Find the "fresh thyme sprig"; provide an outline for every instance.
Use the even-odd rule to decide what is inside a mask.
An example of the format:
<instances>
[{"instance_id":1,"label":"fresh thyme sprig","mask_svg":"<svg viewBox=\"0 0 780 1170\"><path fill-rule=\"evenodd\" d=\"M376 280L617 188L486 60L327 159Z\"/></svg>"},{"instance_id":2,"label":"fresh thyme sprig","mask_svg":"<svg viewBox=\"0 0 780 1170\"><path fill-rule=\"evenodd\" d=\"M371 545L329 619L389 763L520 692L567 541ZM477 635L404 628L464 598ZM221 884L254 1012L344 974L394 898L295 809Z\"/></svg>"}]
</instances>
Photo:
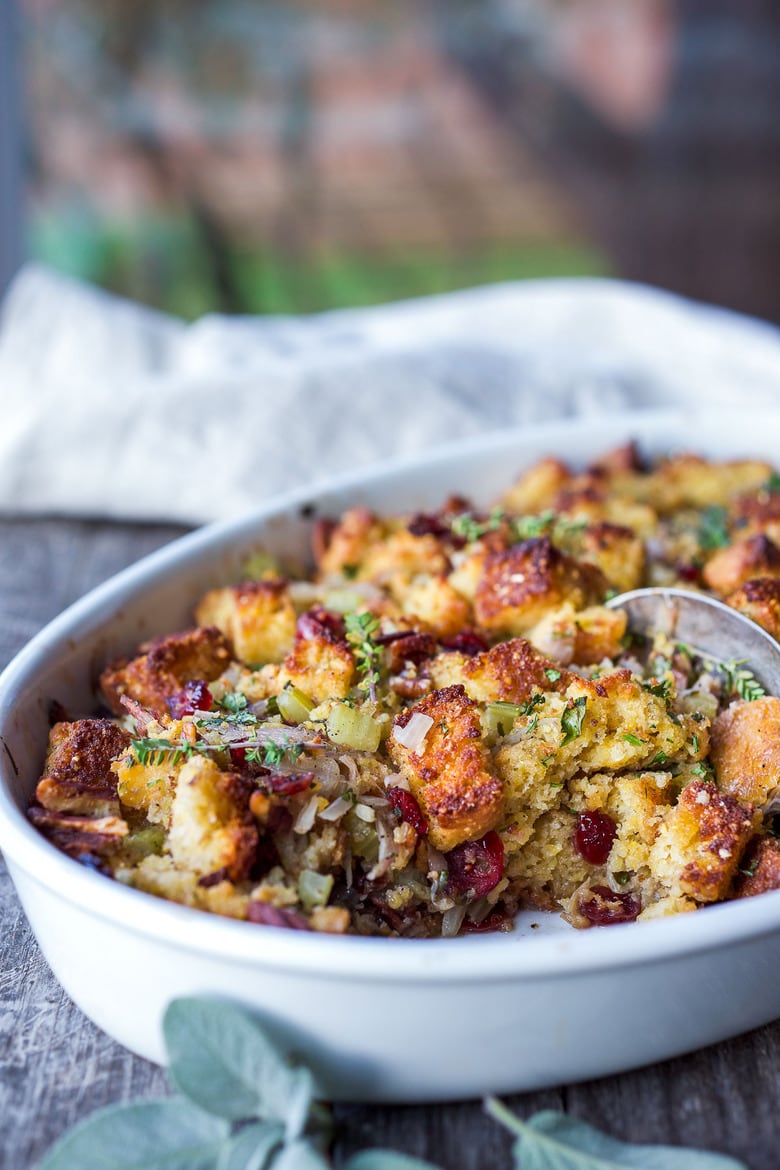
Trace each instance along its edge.
<instances>
[{"instance_id":1,"label":"fresh thyme sprig","mask_svg":"<svg viewBox=\"0 0 780 1170\"><path fill-rule=\"evenodd\" d=\"M363 676L358 686L374 703L376 700L376 686L379 680L379 667L381 660L381 649L374 640L373 636L379 628L379 619L369 612L356 613L352 612L345 615L345 623L347 640L352 647L358 672Z\"/></svg>"},{"instance_id":2,"label":"fresh thyme sprig","mask_svg":"<svg viewBox=\"0 0 780 1170\"><path fill-rule=\"evenodd\" d=\"M701 549L712 550L728 546L730 539L728 529L728 517L726 509L721 506L713 505L703 509L700 518L700 525L698 538Z\"/></svg>"},{"instance_id":3,"label":"fresh thyme sprig","mask_svg":"<svg viewBox=\"0 0 780 1170\"><path fill-rule=\"evenodd\" d=\"M208 756L209 752L215 750L212 746L199 742L194 744L187 741L172 741L161 738L145 737L131 740L131 746L135 759L133 763L137 763L143 766L159 766L165 764L173 767L196 754Z\"/></svg>"},{"instance_id":4,"label":"fresh thyme sprig","mask_svg":"<svg viewBox=\"0 0 780 1170\"><path fill-rule=\"evenodd\" d=\"M281 740L277 741L269 741L264 744L259 744L247 750L245 757L247 763L253 763L272 768L277 767L287 758L290 763L294 763L304 751L304 746L299 743L292 743L288 740Z\"/></svg>"},{"instance_id":5,"label":"fresh thyme sprig","mask_svg":"<svg viewBox=\"0 0 780 1170\"><path fill-rule=\"evenodd\" d=\"M737 695L744 700L752 701L765 696L766 692L752 671L743 667L744 660L738 661L732 660L723 664L728 693Z\"/></svg>"}]
</instances>

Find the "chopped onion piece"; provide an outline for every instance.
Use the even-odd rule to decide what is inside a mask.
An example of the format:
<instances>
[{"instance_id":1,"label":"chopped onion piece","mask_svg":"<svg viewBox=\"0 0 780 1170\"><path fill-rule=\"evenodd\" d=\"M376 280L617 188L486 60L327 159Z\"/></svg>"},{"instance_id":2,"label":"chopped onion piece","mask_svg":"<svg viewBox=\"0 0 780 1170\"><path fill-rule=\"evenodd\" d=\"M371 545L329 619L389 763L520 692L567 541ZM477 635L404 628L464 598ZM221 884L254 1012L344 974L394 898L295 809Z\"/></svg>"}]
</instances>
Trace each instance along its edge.
<instances>
[{"instance_id":1,"label":"chopped onion piece","mask_svg":"<svg viewBox=\"0 0 780 1170\"><path fill-rule=\"evenodd\" d=\"M358 803L355 808L355 812L358 817L365 822L370 823L375 822L375 814L374 809L363 803Z\"/></svg>"},{"instance_id":2,"label":"chopped onion piece","mask_svg":"<svg viewBox=\"0 0 780 1170\"><path fill-rule=\"evenodd\" d=\"M319 802L319 796L313 795L299 813L293 825L293 831L300 834L305 834L312 828L317 813Z\"/></svg>"},{"instance_id":3,"label":"chopped onion piece","mask_svg":"<svg viewBox=\"0 0 780 1170\"><path fill-rule=\"evenodd\" d=\"M434 721L431 717L419 712L415 712L405 727L395 726L393 732L395 740L410 751L417 752L422 745Z\"/></svg>"},{"instance_id":4,"label":"chopped onion piece","mask_svg":"<svg viewBox=\"0 0 780 1170\"><path fill-rule=\"evenodd\" d=\"M320 819L327 821L337 821L347 813L352 807L352 803L343 797L338 797L319 813Z\"/></svg>"},{"instance_id":5,"label":"chopped onion piece","mask_svg":"<svg viewBox=\"0 0 780 1170\"><path fill-rule=\"evenodd\" d=\"M465 914L465 906L455 906L445 911L442 917L442 937L451 938L457 935L462 925Z\"/></svg>"}]
</instances>

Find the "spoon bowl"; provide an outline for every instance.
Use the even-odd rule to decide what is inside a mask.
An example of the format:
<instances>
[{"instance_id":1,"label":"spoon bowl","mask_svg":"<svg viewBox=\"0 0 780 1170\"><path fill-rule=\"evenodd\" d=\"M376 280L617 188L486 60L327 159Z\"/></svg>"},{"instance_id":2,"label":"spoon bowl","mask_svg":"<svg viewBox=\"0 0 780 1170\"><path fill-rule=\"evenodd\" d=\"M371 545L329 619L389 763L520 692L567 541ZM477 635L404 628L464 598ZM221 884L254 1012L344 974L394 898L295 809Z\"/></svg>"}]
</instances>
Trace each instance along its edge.
<instances>
[{"instance_id":1,"label":"spoon bowl","mask_svg":"<svg viewBox=\"0 0 780 1170\"><path fill-rule=\"evenodd\" d=\"M620 594L606 602L606 608L625 610L630 630L643 634L662 632L689 646L703 657L723 665L736 662L746 664L768 695L780 695L780 644L759 625L722 602L705 594L679 588L647 587Z\"/></svg>"}]
</instances>

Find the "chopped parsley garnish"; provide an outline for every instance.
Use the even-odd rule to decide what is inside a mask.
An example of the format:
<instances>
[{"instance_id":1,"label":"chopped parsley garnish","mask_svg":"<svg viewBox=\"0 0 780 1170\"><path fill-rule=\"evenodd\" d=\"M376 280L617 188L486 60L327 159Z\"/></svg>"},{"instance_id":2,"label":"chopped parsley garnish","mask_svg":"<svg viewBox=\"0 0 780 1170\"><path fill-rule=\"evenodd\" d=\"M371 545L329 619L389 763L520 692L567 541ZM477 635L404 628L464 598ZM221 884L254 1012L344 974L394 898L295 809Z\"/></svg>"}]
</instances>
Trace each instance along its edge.
<instances>
[{"instance_id":1,"label":"chopped parsley garnish","mask_svg":"<svg viewBox=\"0 0 780 1170\"><path fill-rule=\"evenodd\" d=\"M646 746L646 742L639 737L632 733L624 733L622 737L624 741L625 741L636 747L641 747Z\"/></svg>"},{"instance_id":2,"label":"chopped parsley garnish","mask_svg":"<svg viewBox=\"0 0 780 1170\"><path fill-rule=\"evenodd\" d=\"M581 733L587 701L586 696L581 696L574 701L573 705L566 708L563 712L561 718L561 727L564 733L561 743L561 747L579 737Z\"/></svg>"},{"instance_id":3,"label":"chopped parsley garnish","mask_svg":"<svg viewBox=\"0 0 780 1170\"><path fill-rule=\"evenodd\" d=\"M546 768L550 762L555 758L555 752L552 752L541 759L541 764Z\"/></svg>"},{"instance_id":4,"label":"chopped parsley garnish","mask_svg":"<svg viewBox=\"0 0 780 1170\"><path fill-rule=\"evenodd\" d=\"M376 701L376 685L380 679L378 669L381 659L381 649L372 638L379 627L379 619L369 612L356 613L352 612L345 615L345 623L347 640L352 648L358 672L363 676L358 686L372 701Z\"/></svg>"},{"instance_id":5,"label":"chopped parsley garnish","mask_svg":"<svg viewBox=\"0 0 780 1170\"><path fill-rule=\"evenodd\" d=\"M772 472L769 478L763 486L763 490L764 490L770 493L780 493L780 475L776 472Z\"/></svg>"},{"instance_id":6,"label":"chopped parsley garnish","mask_svg":"<svg viewBox=\"0 0 780 1170\"><path fill-rule=\"evenodd\" d=\"M663 765L668 762L668 758L667 754L663 750L659 750L650 762L652 766L656 764Z\"/></svg>"},{"instance_id":7,"label":"chopped parsley garnish","mask_svg":"<svg viewBox=\"0 0 780 1170\"><path fill-rule=\"evenodd\" d=\"M612 874L614 881L620 886L624 886L630 881L631 873L627 871L617 871Z\"/></svg>"},{"instance_id":8,"label":"chopped parsley garnish","mask_svg":"<svg viewBox=\"0 0 780 1170\"><path fill-rule=\"evenodd\" d=\"M699 543L703 549L712 550L727 546L730 542L727 523L727 510L723 507L714 505L706 508L701 513L698 537Z\"/></svg>"},{"instance_id":9,"label":"chopped parsley garnish","mask_svg":"<svg viewBox=\"0 0 780 1170\"><path fill-rule=\"evenodd\" d=\"M556 682L561 679L562 673L560 670L553 668L545 668L544 672L548 680L552 683Z\"/></svg>"},{"instance_id":10,"label":"chopped parsley garnish","mask_svg":"<svg viewBox=\"0 0 780 1170\"><path fill-rule=\"evenodd\" d=\"M691 768L692 774L707 779L712 779L714 774L712 768L704 762L699 762Z\"/></svg>"},{"instance_id":11,"label":"chopped parsley garnish","mask_svg":"<svg viewBox=\"0 0 780 1170\"><path fill-rule=\"evenodd\" d=\"M657 682L642 682L643 688L651 694L662 699L666 702L670 699L671 689L671 682L667 679L663 679Z\"/></svg>"},{"instance_id":12,"label":"chopped parsley garnish","mask_svg":"<svg viewBox=\"0 0 780 1170\"><path fill-rule=\"evenodd\" d=\"M546 701L543 694L537 693L528 700L520 704L517 709L519 715L524 716L533 712L536 707L543 705Z\"/></svg>"}]
</instances>

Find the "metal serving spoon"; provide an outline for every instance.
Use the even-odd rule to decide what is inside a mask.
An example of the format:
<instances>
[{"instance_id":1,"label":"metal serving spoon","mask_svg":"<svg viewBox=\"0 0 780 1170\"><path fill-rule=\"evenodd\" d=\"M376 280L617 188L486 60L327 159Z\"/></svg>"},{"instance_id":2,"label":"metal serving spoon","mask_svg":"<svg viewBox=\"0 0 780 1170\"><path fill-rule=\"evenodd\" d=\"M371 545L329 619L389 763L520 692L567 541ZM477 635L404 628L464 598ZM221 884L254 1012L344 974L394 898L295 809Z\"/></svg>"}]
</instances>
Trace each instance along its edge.
<instances>
[{"instance_id":1,"label":"metal serving spoon","mask_svg":"<svg viewBox=\"0 0 780 1170\"><path fill-rule=\"evenodd\" d=\"M651 587L638 589L618 595L606 602L606 608L626 610L630 629L638 633L663 632L688 645L703 657L722 664L735 661L744 662L769 695L780 695L780 644L766 631L751 620L725 604L707 595L677 588Z\"/></svg>"}]
</instances>

